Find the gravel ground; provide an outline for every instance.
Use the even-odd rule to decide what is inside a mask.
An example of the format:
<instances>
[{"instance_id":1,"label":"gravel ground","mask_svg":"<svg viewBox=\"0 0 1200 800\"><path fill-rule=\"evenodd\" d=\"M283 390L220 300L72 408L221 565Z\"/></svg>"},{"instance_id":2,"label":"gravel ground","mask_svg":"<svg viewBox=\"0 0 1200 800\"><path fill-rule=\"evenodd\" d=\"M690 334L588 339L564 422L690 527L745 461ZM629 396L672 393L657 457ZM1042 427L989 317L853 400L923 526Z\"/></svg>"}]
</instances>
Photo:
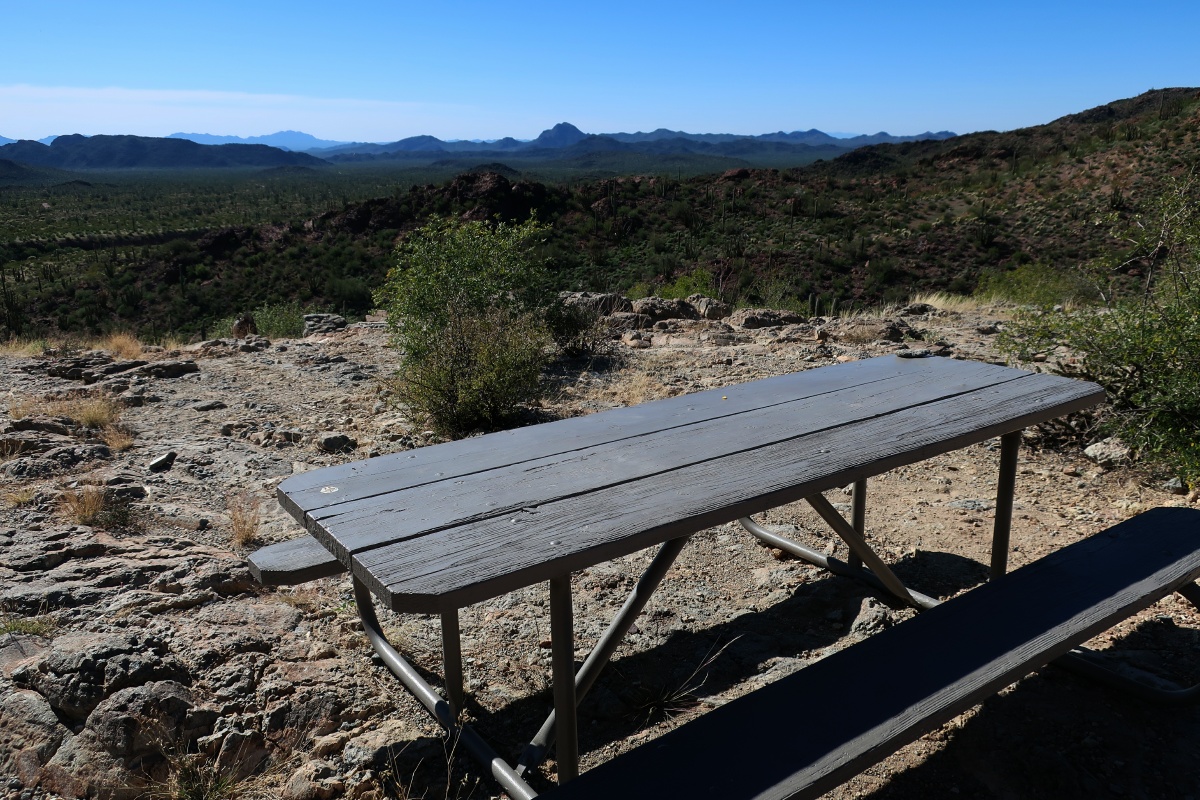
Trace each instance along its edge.
<instances>
[{"instance_id":1,"label":"gravel ground","mask_svg":"<svg viewBox=\"0 0 1200 800\"><path fill-rule=\"evenodd\" d=\"M301 530L273 501L274 485L297 471L432 443L436 438L383 401L381 381L395 365L382 328L370 325L296 341L217 342L178 353L149 353L148 363L195 365L144 373L99 373L122 359L9 355L0 360L0 428L38 415L72 392L100 387L125 399L121 421L133 433L132 447L101 452L97 435L69 426L24 432L33 445L5 445L5 502L0 503L0 601L5 620L42 623L0 637L0 798L131 797L167 792L194 750L236 777L241 796L332 797L494 797L498 791L466 758L450 758L437 728L369 654L346 581L333 578L279 591L254 588L241 561L254 546L295 537ZM733 525L703 531L689 544L580 710L583 769L912 615L765 546ZM1179 798L1200 796L1200 712L1151 707L1050 668L1030 677L895 754L827 795L831 798ZM1002 310L942 312L889 320L907 330L907 344L877 338L879 321L827 320L751 331L708 322L672 323L609 359L563 368L538 416L577 414L918 346L952 357L998 360L991 341ZM999 443L993 440L879 476L869 481L868 539L901 576L927 594L947 598L978 584L987 573ZM1173 495L1137 466L1100 467L1081 453L1087 440L1059 428L1027 431L1019 468L1010 560L1014 568L1156 505L1196 505L1196 496ZM515 754L549 709L549 625L545 587L533 587L461 611L470 718L504 753ZM1098 638L1092 646L1118 650L1124 668L1189 682L1200 680L1200 612L1170 597ZM653 553L641 553L577 573L575 615L580 659L614 613ZM792 504L762 515L761 522L819 550L844 558L846 551L807 507ZM64 497L93 485L129 494L133 520L83 523L64 511ZM387 631L419 664L439 664L436 619L381 613ZM109 665L137 661L138 647L96 656L116 636L140 636L141 667L99 680L93 699L81 702L79 665L86 655ZM175 738L134 735L118 747L105 737L118 721L148 718ZM553 761L532 780L542 788L553 784ZM827 498L847 512L850 496L836 489ZM353 440L353 448L337 451L337 435Z\"/></svg>"}]
</instances>

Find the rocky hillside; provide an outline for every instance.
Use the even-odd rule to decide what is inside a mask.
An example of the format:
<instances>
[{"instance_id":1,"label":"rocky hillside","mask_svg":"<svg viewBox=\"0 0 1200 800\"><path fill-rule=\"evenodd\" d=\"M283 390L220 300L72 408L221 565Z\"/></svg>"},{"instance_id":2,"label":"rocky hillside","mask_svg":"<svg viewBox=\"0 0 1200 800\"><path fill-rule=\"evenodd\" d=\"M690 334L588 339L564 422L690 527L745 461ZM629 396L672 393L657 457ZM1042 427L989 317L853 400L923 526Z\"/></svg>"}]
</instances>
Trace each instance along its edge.
<instances>
[{"instance_id":1,"label":"rocky hillside","mask_svg":"<svg viewBox=\"0 0 1200 800\"><path fill-rule=\"evenodd\" d=\"M0 798L200 797L199 787L225 787L205 797L365 798L497 796L494 785L452 747L370 653L345 579L330 578L290 589L264 590L252 582L243 559L252 548L302 533L274 502L274 486L288 474L430 444L433 435L386 400L383 382L396 363L378 323L348 326L327 318L322 332L297 340L214 340L169 352L115 339L107 350L5 353L0 362ZM772 550L729 525L700 533L681 558L582 708L584 768L750 689L909 616ZM1200 792L1200 764L1194 756L1200 713L1157 709L1048 670L933 732L831 794L829 798L1026 797L1179 797ZM811 318L784 311L728 309L699 299L690 303L647 300L609 317L614 338L604 359L560 365L552 377L557 390L533 418L578 414L863 357L920 349L943 357L995 359L991 341L1006 316L1000 308L954 312L916 305L880 318ZM868 523L871 540L900 573L930 595L950 596L984 579L998 448L993 441L872 479ZM1018 565L1151 506L1196 503L1198 497L1173 494L1111 452L1085 457L1089 426L1083 417L1070 426L1027 432L1018 482L1013 561ZM550 707L545 587L534 587L463 610L470 717L506 753L515 752ZM1170 599L1093 642L1118 647L1130 669L1195 682L1200 613ZM621 603L646 557L635 556L576 575L576 634L586 648ZM420 663L437 664L438 630L429 616L384 614L384 626ZM788 505L762 520L825 552L846 555L806 510ZM553 780L553 761L532 779L543 788ZM835 490L829 498L845 511L849 498Z\"/></svg>"},{"instance_id":2,"label":"rocky hillside","mask_svg":"<svg viewBox=\"0 0 1200 800\"><path fill-rule=\"evenodd\" d=\"M348 314L365 314L389 267L396 241L433 215L524 220L532 213L553 229L542 250L561 289L608 291L636 287L650 294L691 275L728 303L785 305L808 311L902 301L917 290L973 291L983 281L1003 280L1022 267L1066 275L1085 262L1125 251L1122 234L1200 160L1200 90L1171 88L1112 103L1039 126L1004 133L984 132L942 140L875 145L799 169L732 169L696 177L678 177L668 162L646 161L631 174L596 179L538 180L491 156L452 166L465 172L446 182L413 185L364 202L333 202L326 192L306 193L282 213L280 187L262 175L163 220L154 215L190 192L174 189L156 200L150 187L111 209L110 187L68 183L40 194L24 189L0 213L15 235L0 244L0 338L57 331L99 332L117 327L152 337L170 333L199 334L216 321L266 303L294 302ZM216 208L223 223L198 225L196 219Z\"/></svg>"}]
</instances>

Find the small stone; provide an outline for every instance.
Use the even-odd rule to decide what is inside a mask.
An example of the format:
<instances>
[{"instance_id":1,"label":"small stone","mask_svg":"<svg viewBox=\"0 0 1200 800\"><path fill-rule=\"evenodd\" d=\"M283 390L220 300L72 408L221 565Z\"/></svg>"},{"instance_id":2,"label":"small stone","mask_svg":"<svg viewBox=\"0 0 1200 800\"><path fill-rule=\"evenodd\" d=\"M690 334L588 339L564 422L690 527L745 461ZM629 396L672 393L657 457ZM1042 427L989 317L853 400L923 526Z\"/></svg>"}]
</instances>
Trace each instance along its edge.
<instances>
[{"instance_id":1,"label":"small stone","mask_svg":"<svg viewBox=\"0 0 1200 800\"><path fill-rule=\"evenodd\" d=\"M1111 467L1126 463L1130 460L1131 454L1130 449L1114 436L1095 443L1084 449L1084 455L1102 467Z\"/></svg>"},{"instance_id":2,"label":"small stone","mask_svg":"<svg viewBox=\"0 0 1200 800\"><path fill-rule=\"evenodd\" d=\"M177 457L176 451L169 451L156 457L148 463L147 468L152 472L160 472L170 470Z\"/></svg>"},{"instance_id":3,"label":"small stone","mask_svg":"<svg viewBox=\"0 0 1200 800\"><path fill-rule=\"evenodd\" d=\"M1163 490L1169 493L1177 495L1183 495L1187 493L1187 488L1179 477L1175 477L1165 482L1162 486Z\"/></svg>"},{"instance_id":4,"label":"small stone","mask_svg":"<svg viewBox=\"0 0 1200 800\"><path fill-rule=\"evenodd\" d=\"M358 446L356 440L344 434L338 433L320 434L316 441L316 446L321 450L327 452L341 452L354 449Z\"/></svg>"}]
</instances>

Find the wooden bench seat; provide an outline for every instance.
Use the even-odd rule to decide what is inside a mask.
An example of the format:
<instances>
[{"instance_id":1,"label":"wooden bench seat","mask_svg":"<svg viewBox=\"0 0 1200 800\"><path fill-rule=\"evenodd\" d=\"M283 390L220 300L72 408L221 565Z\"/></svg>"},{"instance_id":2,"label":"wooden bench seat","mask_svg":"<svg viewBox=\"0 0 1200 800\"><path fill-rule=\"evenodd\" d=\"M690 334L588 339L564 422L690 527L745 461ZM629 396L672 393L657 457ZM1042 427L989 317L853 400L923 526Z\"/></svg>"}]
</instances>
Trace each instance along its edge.
<instances>
[{"instance_id":1,"label":"wooden bench seat","mask_svg":"<svg viewBox=\"0 0 1200 800\"><path fill-rule=\"evenodd\" d=\"M1200 577L1200 509L1160 508L1143 514L1002 577L709 712L656 739L583 773L580 777L543 795L556 800L590 800L594 798L754 798L758 800L816 797L1102 631Z\"/></svg>"},{"instance_id":2,"label":"wooden bench seat","mask_svg":"<svg viewBox=\"0 0 1200 800\"><path fill-rule=\"evenodd\" d=\"M346 569L328 550L312 537L306 535L295 539L263 547L250 555L247 560L252 576L264 586L279 586L300 584L308 581L344 573Z\"/></svg>"}]
</instances>

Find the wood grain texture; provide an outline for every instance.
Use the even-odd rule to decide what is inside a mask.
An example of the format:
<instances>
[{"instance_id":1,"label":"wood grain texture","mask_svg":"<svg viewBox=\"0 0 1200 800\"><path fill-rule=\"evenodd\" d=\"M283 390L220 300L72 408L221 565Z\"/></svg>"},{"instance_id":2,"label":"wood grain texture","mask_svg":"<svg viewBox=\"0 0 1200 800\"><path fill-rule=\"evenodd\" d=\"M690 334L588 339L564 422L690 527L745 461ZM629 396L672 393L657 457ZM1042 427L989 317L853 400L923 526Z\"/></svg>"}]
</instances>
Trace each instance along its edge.
<instances>
[{"instance_id":1,"label":"wood grain texture","mask_svg":"<svg viewBox=\"0 0 1200 800\"><path fill-rule=\"evenodd\" d=\"M321 543L306 535L296 539L267 546L251 554L247 560L251 574L260 584L268 586L293 585L346 572L346 567L333 556Z\"/></svg>"},{"instance_id":2,"label":"wood grain texture","mask_svg":"<svg viewBox=\"0 0 1200 800\"><path fill-rule=\"evenodd\" d=\"M660 738L613 759L543 796L557 800L672 797L771 800L818 797L916 738L1184 584L1200 577L1200 510L1161 507L1011 573L688 722Z\"/></svg>"},{"instance_id":3,"label":"wood grain texture","mask_svg":"<svg viewBox=\"0 0 1200 800\"><path fill-rule=\"evenodd\" d=\"M933 382L920 373L902 375L714 419L710 419L473 474L312 510L306 519L336 536L338 557L421 535L428 531L463 524L593 492L695 464L733 457L740 453L813 434L1001 384L990 365L969 364L951 378ZM1023 377L1014 371L1002 383Z\"/></svg>"},{"instance_id":4,"label":"wood grain texture","mask_svg":"<svg viewBox=\"0 0 1200 800\"><path fill-rule=\"evenodd\" d=\"M934 358L906 359L883 357L790 374L560 421L512 430L317 470L290 477L279 485L277 494L282 505L302 523L307 512L384 493L455 478L595 446L792 401L901 376L919 376L932 381L956 381L966 365L998 382L1029 374L993 365ZM320 491L333 485L340 490L334 493Z\"/></svg>"},{"instance_id":5,"label":"wood grain texture","mask_svg":"<svg viewBox=\"0 0 1200 800\"><path fill-rule=\"evenodd\" d=\"M422 534L420 538L356 552L353 557L355 573L394 610L431 612L457 607L745 516L979 441L1094 404L1099 391L1094 385L1039 375L1018 380L794 438L579 495ZM309 530L328 545L343 533L333 521L327 531L317 526ZM400 515L381 524L400 526Z\"/></svg>"}]
</instances>

